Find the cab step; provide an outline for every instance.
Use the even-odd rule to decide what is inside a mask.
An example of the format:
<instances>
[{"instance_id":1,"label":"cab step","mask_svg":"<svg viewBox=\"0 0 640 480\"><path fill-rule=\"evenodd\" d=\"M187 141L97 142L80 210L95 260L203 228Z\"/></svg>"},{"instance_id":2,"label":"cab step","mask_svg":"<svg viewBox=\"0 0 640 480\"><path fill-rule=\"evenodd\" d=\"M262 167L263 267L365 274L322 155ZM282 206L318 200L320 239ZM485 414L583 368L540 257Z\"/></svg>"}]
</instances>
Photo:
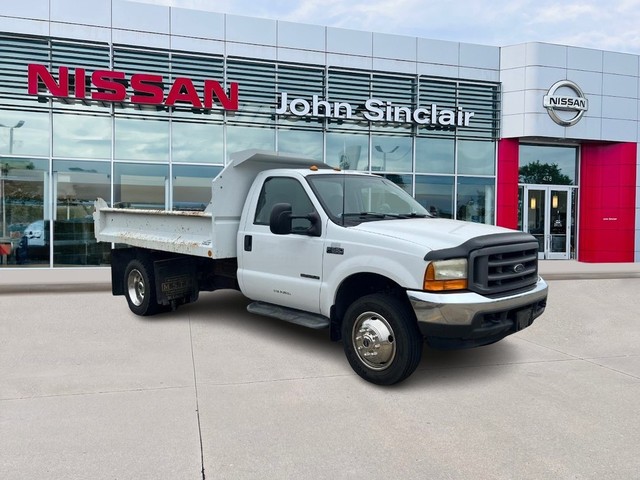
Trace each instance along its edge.
<instances>
[{"instance_id":1,"label":"cab step","mask_svg":"<svg viewBox=\"0 0 640 480\"><path fill-rule=\"evenodd\" d=\"M330 327L330 322L329 318L316 314L310 313L295 309L280 306L263 302L253 302L247 306L247 310L251 313L272 317L309 328L316 329L324 329Z\"/></svg>"}]
</instances>

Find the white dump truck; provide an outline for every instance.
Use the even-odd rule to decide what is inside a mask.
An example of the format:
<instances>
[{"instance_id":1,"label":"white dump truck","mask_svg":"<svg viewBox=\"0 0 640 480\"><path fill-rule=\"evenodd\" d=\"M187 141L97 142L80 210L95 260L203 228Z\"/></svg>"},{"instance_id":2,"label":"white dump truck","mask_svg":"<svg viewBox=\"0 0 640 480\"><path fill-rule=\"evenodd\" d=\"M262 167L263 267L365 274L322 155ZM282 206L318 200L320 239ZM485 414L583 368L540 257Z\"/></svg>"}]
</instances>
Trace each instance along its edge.
<instances>
[{"instance_id":1,"label":"white dump truck","mask_svg":"<svg viewBox=\"0 0 640 480\"><path fill-rule=\"evenodd\" d=\"M94 215L96 240L114 243L111 266L113 295L125 295L130 309L138 315L152 315L198 299L199 292L229 288L238 290L251 300L248 311L316 329L328 329L331 339L343 341L345 355L355 372L368 381L389 386L410 376L420 362L424 339L434 348L463 348L490 344L527 327L545 310L548 286L538 274L538 242L529 234L488 225L432 217L416 200L389 180L377 175L340 171L316 161L289 155L251 150L233 155L230 162L212 182L211 202L203 212L189 212L112 208L99 198Z\"/></svg>"}]
</instances>

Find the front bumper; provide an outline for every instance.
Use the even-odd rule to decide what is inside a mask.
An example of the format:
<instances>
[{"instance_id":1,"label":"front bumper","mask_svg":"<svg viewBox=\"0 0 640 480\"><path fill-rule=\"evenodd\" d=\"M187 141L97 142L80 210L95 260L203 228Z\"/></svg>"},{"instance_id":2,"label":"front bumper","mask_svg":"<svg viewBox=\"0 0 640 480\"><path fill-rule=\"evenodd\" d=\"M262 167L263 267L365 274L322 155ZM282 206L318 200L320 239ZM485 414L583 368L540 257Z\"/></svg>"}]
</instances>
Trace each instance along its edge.
<instances>
[{"instance_id":1,"label":"front bumper","mask_svg":"<svg viewBox=\"0 0 640 480\"><path fill-rule=\"evenodd\" d=\"M430 293L422 291L408 291L407 294L416 316L420 330L430 344L437 347L471 347L492 343L510 334L528 327L545 310L548 291L548 284L540 276L533 289L512 295L498 298L491 298L473 292L453 293Z\"/></svg>"}]
</instances>

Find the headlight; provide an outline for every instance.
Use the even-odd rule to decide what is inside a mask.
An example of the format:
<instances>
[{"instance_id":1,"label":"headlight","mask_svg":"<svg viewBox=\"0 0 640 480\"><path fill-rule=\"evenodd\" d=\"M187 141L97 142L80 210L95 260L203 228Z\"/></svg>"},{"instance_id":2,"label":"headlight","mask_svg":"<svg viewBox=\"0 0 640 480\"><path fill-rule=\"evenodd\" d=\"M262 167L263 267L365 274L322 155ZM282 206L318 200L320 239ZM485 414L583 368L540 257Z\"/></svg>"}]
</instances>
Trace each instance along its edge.
<instances>
[{"instance_id":1,"label":"headlight","mask_svg":"<svg viewBox=\"0 0 640 480\"><path fill-rule=\"evenodd\" d=\"M467 260L463 258L458 259L432 261L427 267L424 278L424 290L429 291L439 291L460 290L467 289L468 285L467 276Z\"/></svg>"}]
</instances>

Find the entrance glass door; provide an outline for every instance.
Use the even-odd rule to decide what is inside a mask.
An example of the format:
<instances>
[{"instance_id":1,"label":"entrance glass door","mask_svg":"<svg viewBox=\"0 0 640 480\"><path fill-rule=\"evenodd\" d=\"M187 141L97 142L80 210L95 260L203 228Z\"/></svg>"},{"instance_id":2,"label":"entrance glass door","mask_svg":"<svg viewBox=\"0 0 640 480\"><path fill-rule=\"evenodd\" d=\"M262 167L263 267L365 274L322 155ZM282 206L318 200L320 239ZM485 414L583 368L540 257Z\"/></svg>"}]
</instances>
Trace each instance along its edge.
<instances>
[{"instance_id":1,"label":"entrance glass door","mask_svg":"<svg viewBox=\"0 0 640 480\"><path fill-rule=\"evenodd\" d=\"M539 246L538 255L539 259L569 259L571 254L572 189L564 187L526 185L524 189L524 197L526 201L523 205L522 219L523 223L523 230L531 234L538 240Z\"/></svg>"}]
</instances>

